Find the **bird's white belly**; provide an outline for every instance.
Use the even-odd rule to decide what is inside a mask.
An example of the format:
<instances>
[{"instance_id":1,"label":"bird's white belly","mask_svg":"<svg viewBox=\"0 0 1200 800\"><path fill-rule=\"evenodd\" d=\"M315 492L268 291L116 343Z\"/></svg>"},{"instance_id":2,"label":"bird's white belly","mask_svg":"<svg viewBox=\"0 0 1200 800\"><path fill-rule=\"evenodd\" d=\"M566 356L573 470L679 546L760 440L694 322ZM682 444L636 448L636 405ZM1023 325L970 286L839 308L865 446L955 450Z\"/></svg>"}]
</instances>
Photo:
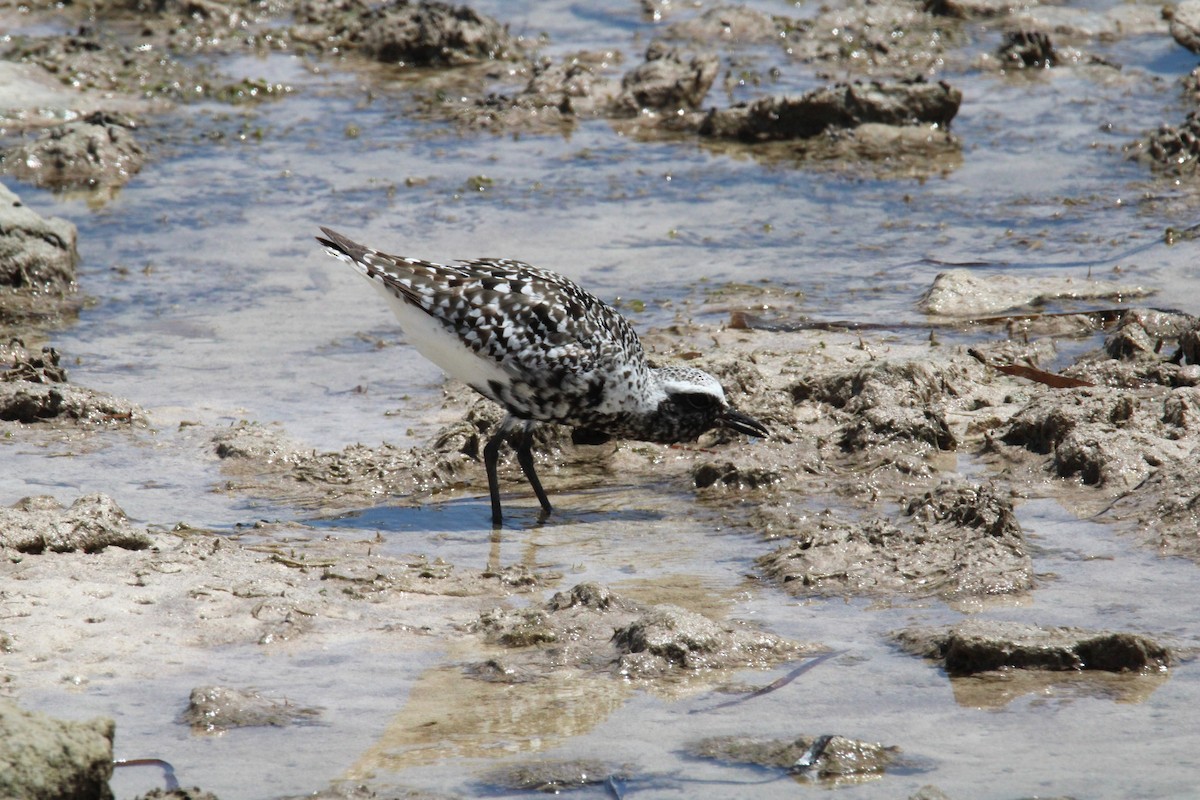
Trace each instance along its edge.
<instances>
[{"instance_id":1,"label":"bird's white belly","mask_svg":"<svg viewBox=\"0 0 1200 800\"><path fill-rule=\"evenodd\" d=\"M420 353L454 378L473 387L490 397L489 382L495 381L505 386L512 380L494 360L477 355L471 351L454 332L433 316L395 295L382 283L372 280L372 284L384 295L399 321L409 342Z\"/></svg>"}]
</instances>

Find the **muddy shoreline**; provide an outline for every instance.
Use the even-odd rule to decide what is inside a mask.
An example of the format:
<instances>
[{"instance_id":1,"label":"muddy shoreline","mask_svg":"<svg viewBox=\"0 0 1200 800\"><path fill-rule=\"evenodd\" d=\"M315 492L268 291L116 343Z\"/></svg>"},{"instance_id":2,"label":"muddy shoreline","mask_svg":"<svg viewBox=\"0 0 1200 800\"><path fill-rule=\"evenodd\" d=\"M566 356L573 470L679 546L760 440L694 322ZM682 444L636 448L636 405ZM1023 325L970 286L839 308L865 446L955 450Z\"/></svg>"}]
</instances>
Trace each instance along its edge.
<instances>
[{"instance_id":1,"label":"muddy shoreline","mask_svg":"<svg viewBox=\"0 0 1200 800\"><path fill-rule=\"evenodd\" d=\"M1200 431L1200 321L1146 273L1054 276L945 266L907 307L917 327L876 318L826 324L797 311L804 294L773 280L706 285L705 321L675 305L673 325L637 325L643 299L622 300L656 362L696 365L719 378L734 405L768 425L765 441L712 431L693 446L573 445L566 429L540 432L537 467L558 507L545 526L512 458L500 464L512 525L487 532L480 449L500 410L450 381L398 444L361 442L349 431L338 449L318 447L268 419L159 407L76 383L77 356L56 344L113 284L156 265L92 264L81 278L79 230L53 203L100 218L184 147L173 125L196 117L208 128L185 145L201 153L276 133L255 125L254 107L298 101L304 88L226 71L239 58L298 53L314 73L346 71L378 91L388 113L457 137L567 137L599 121L615 136L649 147L667 142L770 170L810 169L864 182L935 179L961 169L971 153L953 123L970 98L955 84L970 70L1037 91L1036 70L1064 70L1102 84L1121 70L1099 51L1114 39L1170 39L1195 50L1191 4L1166 15L1138 4L1102 9L973 3L853 5L807 18L744 8L642 3L635 39L570 51L481 10L430 3L106 3L72 10L69 33L50 4L0 8L21 33L6 39L0 235L0 431L12 452L64 455L167 447L167 428L197 444L179 457L212 477L204 491L246 511L235 527L206 524L194 498L182 498L175 518L130 520L119 488L64 497L37 490L0 499L0 692L1 759L31 768L0 788L19 796L37 783L84 786L37 796L107 797L123 726L103 717L74 725L73 699L172 678L161 749L136 754L202 771L206 743L245 734L262 750L239 765L286 775L286 743L349 719L341 696L322 703L320 687L345 680L387 713L344 743L306 796L445 796L446 779L421 770L470 763L469 793L711 786L747 776L940 798L938 762L956 758L885 726L838 733L818 719L784 736L749 713L726 725L715 710L769 703L826 671L853 675L859 644L917 669L969 708L997 708L1040 695L1139 705L1187 685L1198 641L1185 624L1149 629L1138 609L1114 607L1082 626L1037 604L1067 581L1044 566L1063 563L1027 510L1046 502L1128 544L1124 557L1159 556L1165 570L1200 560L1193 510ZM645 700L693 707L707 721L671 744L697 767L686 778L622 756L618 731L603 759L553 751ZM1156 182L1188 177L1199 152L1187 121L1133 133L1118 150ZM910 610L909 623L809 636L778 619L840 600L855 619L881 608ZM725 559L700 566L673 561L682 534ZM43 736L83 742L74 765L35 751ZM779 65L813 75L808 90L773 92ZM252 771L238 779L242 797L285 797ZM455 189L454 200L498 189L482 172ZM1192 247L1193 230L1170 228L1159 247ZM217 796L153 790L153 775L124 796ZM370 680L374 663L410 663L413 671ZM989 611L1023 608L1045 620L990 620ZM44 718L21 710L30 703L61 712ZM393 354L363 333L358 348ZM274 164L263 180L292 178ZM344 142L365 135L347 122Z\"/></svg>"}]
</instances>

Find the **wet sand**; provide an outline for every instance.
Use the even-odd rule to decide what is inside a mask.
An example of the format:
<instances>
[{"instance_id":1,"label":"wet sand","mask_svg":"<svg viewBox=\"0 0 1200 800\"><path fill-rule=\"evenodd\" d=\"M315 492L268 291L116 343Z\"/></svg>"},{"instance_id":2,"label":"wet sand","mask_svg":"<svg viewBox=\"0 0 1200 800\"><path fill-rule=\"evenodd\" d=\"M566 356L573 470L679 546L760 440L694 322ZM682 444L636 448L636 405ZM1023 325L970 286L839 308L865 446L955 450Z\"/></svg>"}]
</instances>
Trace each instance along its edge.
<instances>
[{"instance_id":1,"label":"wet sand","mask_svg":"<svg viewBox=\"0 0 1200 800\"><path fill-rule=\"evenodd\" d=\"M1186 712L1196 700L1194 473L1200 373L1186 162L1172 143L1188 138L1137 121L1186 113L1186 35L1142 6L1004 10L953 3L932 13L905 5L838 11L847 40L828 40L832 12L607 6L590 16L572 8L479 6L458 38L417 46L403 21L350 5L297 12L210 3L203 13L96 11L111 24L85 33L38 9L9 23L32 33L1 63L26 90L6 93L5 183L31 212L78 228L51 270L9 287L0 414L10 471L3 483L0 646L6 697L60 719L114 718L114 756L168 760L181 781L222 797L498 795L579 786L592 795L793 797L800 782L870 797L923 796L1187 796L1197 763ZM709 433L693 446L571 445L568 431L546 431L537 464L557 511L545 522L514 461L501 463L506 526L491 530L479 444L500 413L412 353L377 297L310 241L328 223L383 249L434 258L512 256L568 273L628 314L655 360L700 366L719 377L735 406L768 424L766 441ZM119 767L112 782L118 798L164 785L155 767ZM119 43L138 40L170 59L119 58ZM87 75L83 89L47 88L58 74ZM21 170L55 152L72 168ZM909 32L904 45L882 46L896 25Z\"/></svg>"}]
</instances>

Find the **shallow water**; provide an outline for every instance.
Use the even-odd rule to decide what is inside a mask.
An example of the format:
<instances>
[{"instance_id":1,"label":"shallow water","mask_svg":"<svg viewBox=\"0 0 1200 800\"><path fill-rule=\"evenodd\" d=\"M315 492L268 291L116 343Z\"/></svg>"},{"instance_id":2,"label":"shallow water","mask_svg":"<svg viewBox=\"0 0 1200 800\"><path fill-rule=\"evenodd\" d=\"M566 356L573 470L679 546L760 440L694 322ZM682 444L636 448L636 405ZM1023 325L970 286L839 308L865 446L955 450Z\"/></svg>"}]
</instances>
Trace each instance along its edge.
<instances>
[{"instance_id":1,"label":"shallow water","mask_svg":"<svg viewBox=\"0 0 1200 800\"><path fill-rule=\"evenodd\" d=\"M101 680L69 692L27 693L24 703L69 716L114 715L120 757L166 757L187 785L198 784L227 800L305 792L346 776L465 794L488 793L478 775L515 756L589 757L637 765L629 796L796 796L793 780L689 759L682 743L706 735L835 733L900 745L909 765L879 780L841 789L841 797L896 798L932 782L955 798L1058 794L1094 797L1191 796L1200 741L1179 715L1200 701L1193 665L1107 687L1062 681L1001 701L1002 691L976 693L886 644L886 632L911 623L954 622L961 614L939 602L787 601L773 588L744 580L763 542L727 529L665 485L649 486L638 509L616 508L603 489L555 495L561 511L548 526L536 524L532 497L513 498L510 524L497 542L486 525L485 495L414 508L386 505L332 518L211 491L222 479L206 426L248 420L275 424L311 447L423 442L442 388L441 372L404 346L386 306L346 268L323 254L312 238L322 223L387 251L435 259L504 255L561 271L605 298L641 299L647 308L630 316L641 329L684 317L720 325L728 310L706 300L708 287L760 280L801 293L798 314L868 323L921 322L916 300L946 263L983 263L985 271L1108 277L1159 288L1151 303L1200 314L1194 246L1161 244L1164 229L1195 224L1193 196L1122 157L1121 146L1146 129L1185 114L1175 79L1195 64L1168 36L1129 37L1096 49L1123 69L1059 69L1016 79L965 69L945 76L965 93L953 130L964 142L962 165L929 179L882 179L721 155L690 142L639 142L617 134L606 121L584 122L567 137L462 133L406 114L405 87L374 70L283 55L235 60L225 70L294 85L295 95L251 108L189 107L154 123L154 158L140 176L100 207L14 184L27 205L80 227L81 289L96 300L75 325L52 335L75 382L135 400L152 413L153 431L45 444L6 444L0 499L51 493L63 501L101 490L146 524L228 529L264 518L297 519L345 537L382 536L386 553L418 552L461 566L522 563L564 572L564 586L593 579L640 599L716 609L783 635L845 652L770 695L729 709L695 715L729 696L706 691L671 699L615 683L606 696L463 687L455 652L385 650L352 635L323 652L225 648L203 664L167 664L160 680ZM978 609L997 618L1167 634L1197 646L1194 564L1157 557L1104 526L1081 521L1052 501L1035 499L1017 509L1035 544L1039 586L1027 603ZM523 31L550 33L549 53L618 47L632 63L651 35L633 3L496 3L475 4ZM197 736L174 721L191 686L213 682L260 687L327 710L317 725ZM413 735L429 693L453 694L462 726L443 738ZM124 798L155 784L155 774L124 769L114 785ZM790 65L771 93L810 87L811 69ZM790 668L735 677L765 685ZM773 50L749 48L769 65Z\"/></svg>"}]
</instances>

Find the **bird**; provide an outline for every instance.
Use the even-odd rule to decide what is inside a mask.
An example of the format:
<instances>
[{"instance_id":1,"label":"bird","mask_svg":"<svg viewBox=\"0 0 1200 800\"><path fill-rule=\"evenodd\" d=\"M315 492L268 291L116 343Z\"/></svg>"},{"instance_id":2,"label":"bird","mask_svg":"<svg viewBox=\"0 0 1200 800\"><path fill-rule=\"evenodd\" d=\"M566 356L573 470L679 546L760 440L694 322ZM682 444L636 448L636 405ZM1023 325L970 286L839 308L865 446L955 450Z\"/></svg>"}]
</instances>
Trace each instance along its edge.
<instances>
[{"instance_id":1,"label":"bird","mask_svg":"<svg viewBox=\"0 0 1200 800\"><path fill-rule=\"evenodd\" d=\"M770 435L764 424L730 406L720 382L707 372L684 366L652 367L632 326L619 312L563 275L506 258L480 258L445 264L387 254L358 243L324 226L316 239L329 254L352 266L384 296L414 349L452 376L501 406L507 412L481 452L489 485L493 527L500 527L503 520L497 470L500 446L507 440L542 509L542 521L553 509L535 470L532 433L540 423L570 426L575 444L601 444L619 438L667 444L695 441L704 432L720 427L761 439Z\"/></svg>"}]
</instances>

